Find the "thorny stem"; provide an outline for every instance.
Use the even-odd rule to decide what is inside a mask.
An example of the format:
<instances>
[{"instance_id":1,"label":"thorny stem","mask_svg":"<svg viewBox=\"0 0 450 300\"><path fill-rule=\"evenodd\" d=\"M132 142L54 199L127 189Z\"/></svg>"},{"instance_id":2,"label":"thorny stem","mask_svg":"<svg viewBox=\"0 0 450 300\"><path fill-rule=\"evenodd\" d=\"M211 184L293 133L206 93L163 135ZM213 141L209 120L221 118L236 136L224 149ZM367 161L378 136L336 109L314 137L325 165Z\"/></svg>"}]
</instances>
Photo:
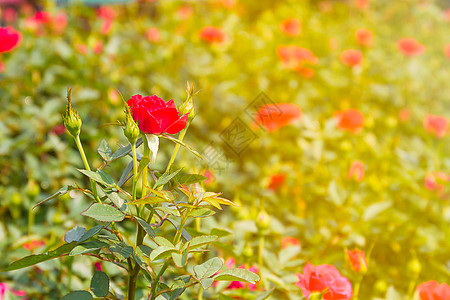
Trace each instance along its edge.
<instances>
[{"instance_id":1,"label":"thorny stem","mask_svg":"<svg viewBox=\"0 0 450 300\"><path fill-rule=\"evenodd\" d=\"M132 201L135 201L136 199L136 187L138 178L136 177L138 176L137 171L137 161L136 148L136 144L135 142L132 146L133 160L133 176L132 195Z\"/></svg>"},{"instance_id":2,"label":"thorny stem","mask_svg":"<svg viewBox=\"0 0 450 300\"><path fill-rule=\"evenodd\" d=\"M83 161L86 170L91 171L89 164L82 145L78 134L75 138L75 141L78 149ZM94 196L97 201L97 202L102 203L102 202L99 197L97 191L97 187L95 182L90 178L91 185Z\"/></svg>"}]
</instances>

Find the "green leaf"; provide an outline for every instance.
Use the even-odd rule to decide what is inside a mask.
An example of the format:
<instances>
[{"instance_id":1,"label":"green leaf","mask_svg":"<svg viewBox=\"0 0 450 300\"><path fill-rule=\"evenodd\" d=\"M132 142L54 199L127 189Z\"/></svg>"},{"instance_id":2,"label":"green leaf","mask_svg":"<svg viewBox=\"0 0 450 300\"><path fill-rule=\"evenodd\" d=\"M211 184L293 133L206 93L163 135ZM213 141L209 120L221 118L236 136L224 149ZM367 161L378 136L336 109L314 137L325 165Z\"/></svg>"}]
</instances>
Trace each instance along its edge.
<instances>
[{"instance_id":1,"label":"green leaf","mask_svg":"<svg viewBox=\"0 0 450 300\"><path fill-rule=\"evenodd\" d=\"M391 207L392 203L389 201L384 201L382 202L378 202L370 205L364 209L364 212L362 218L365 222L371 220L377 216L382 212L386 210Z\"/></svg>"},{"instance_id":2,"label":"green leaf","mask_svg":"<svg viewBox=\"0 0 450 300\"><path fill-rule=\"evenodd\" d=\"M213 284L214 280L213 278L205 278L200 280L200 284L202 285L203 289L207 290L212 284Z\"/></svg>"},{"instance_id":3,"label":"green leaf","mask_svg":"<svg viewBox=\"0 0 450 300\"><path fill-rule=\"evenodd\" d=\"M90 287L91 291L98 297L106 297L109 291L109 279L105 272L99 271L95 271L93 276L91 280Z\"/></svg>"},{"instance_id":4,"label":"green leaf","mask_svg":"<svg viewBox=\"0 0 450 300\"><path fill-rule=\"evenodd\" d=\"M156 236L153 229L152 228L146 221L138 217L135 217L135 218L139 223L143 229L144 229L147 234L153 238Z\"/></svg>"},{"instance_id":5,"label":"green leaf","mask_svg":"<svg viewBox=\"0 0 450 300\"><path fill-rule=\"evenodd\" d=\"M108 246L108 244L103 242L97 241L89 241L78 245L73 249L72 250L69 255L72 256L74 256L82 254L91 252Z\"/></svg>"},{"instance_id":6,"label":"green leaf","mask_svg":"<svg viewBox=\"0 0 450 300\"><path fill-rule=\"evenodd\" d=\"M125 206L125 201L124 199L120 197L119 193L115 192L111 190L106 190L102 189L103 191L106 195L111 201L115 206L125 213L127 208L126 204Z\"/></svg>"},{"instance_id":7,"label":"green leaf","mask_svg":"<svg viewBox=\"0 0 450 300\"><path fill-rule=\"evenodd\" d=\"M176 182L179 184L187 185L203 181L208 179L209 178L199 174L182 174L181 176L177 176L175 179L175 183Z\"/></svg>"},{"instance_id":8,"label":"green leaf","mask_svg":"<svg viewBox=\"0 0 450 300\"><path fill-rule=\"evenodd\" d=\"M123 172L119 180L118 185L120 187L124 186L123 185L132 175L129 174L133 171L133 161L131 161L127 166Z\"/></svg>"},{"instance_id":9,"label":"green leaf","mask_svg":"<svg viewBox=\"0 0 450 300\"><path fill-rule=\"evenodd\" d=\"M158 237L155 237L154 241L160 246L167 246L174 247L174 245L170 241L165 238L161 236L156 236Z\"/></svg>"},{"instance_id":10,"label":"green leaf","mask_svg":"<svg viewBox=\"0 0 450 300\"><path fill-rule=\"evenodd\" d=\"M175 217L180 217L180 214L178 210L174 208L164 207L157 207L153 209L158 210L170 215L177 216Z\"/></svg>"},{"instance_id":11,"label":"green leaf","mask_svg":"<svg viewBox=\"0 0 450 300\"><path fill-rule=\"evenodd\" d=\"M112 151L107 143L104 138L97 149L97 151L102 158L106 161L108 162L111 160L112 156Z\"/></svg>"},{"instance_id":12,"label":"green leaf","mask_svg":"<svg viewBox=\"0 0 450 300\"><path fill-rule=\"evenodd\" d=\"M130 257L133 252L133 247L129 246L128 246L125 244L122 243L118 245L111 245L110 244L109 249L113 254L116 257L120 260L124 260Z\"/></svg>"},{"instance_id":13,"label":"green leaf","mask_svg":"<svg viewBox=\"0 0 450 300\"><path fill-rule=\"evenodd\" d=\"M213 242L217 240L219 236L215 236L205 235L203 236L199 236L195 237L190 240L186 242L182 249L183 252L188 246L190 250L192 250L198 248L205 245Z\"/></svg>"},{"instance_id":14,"label":"green leaf","mask_svg":"<svg viewBox=\"0 0 450 300\"><path fill-rule=\"evenodd\" d=\"M174 300L179 298L177 297L180 297L186 289L186 288L182 287L184 288L178 288L173 290L170 296L170 299L168 300Z\"/></svg>"},{"instance_id":15,"label":"green leaf","mask_svg":"<svg viewBox=\"0 0 450 300\"><path fill-rule=\"evenodd\" d=\"M67 192L75 189L75 187L71 186L65 186L61 188L57 191L57 192L41 201L35 205L34 204L33 209L42 204L46 203L46 202L51 200L59 196L66 194Z\"/></svg>"},{"instance_id":16,"label":"green leaf","mask_svg":"<svg viewBox=\"0 0 450 300\"><path fill-rule=\"evenodd\" d=\"M265 291L258 296L255 300L263 300L268 299L269 296L271 296L275 289L275 287L274 287L270 289L266 291Z\"/></svg>"},{"instance_id":17,"label":"green leaf","mask_svg":"<svg viewBox=\"0 0 450 300\"><path fill-rule=\"evenodd\" d=\"M183 169L179 169L171 173L166 172L161 176L159 177L154 186L154 190L155 189L160 186L162 186L167 183L181 171Z\"/></svg>"},{"instance_id":18,"label":"green leaf","mask_svg":"<svg viewBox=\"0 0 450 300\"><path fill-rule=\"evenodd\" d=\"M68 244L63 244L63 245L54 250L50 251L46 254L31 255L23 258L12 263L5 269L1 271L4 272L16 270L31 266L49 260L56 258L68 253L76 246L76 242L72 242Z\"/></svg>"},{"instance_id":19,"label":"green leaf","mask_svg":"<svg viewBox=\"0 0 450 300\"><path fill-rule=\"evenodd\" d=\"M216 257L213 258L207 261L202 264L194 266L193 270L195 275L198 279L207 278L218 272L222 267L223 266L223 262L220 258Z\"/></svg>"},{"instance_id":20,"label":"green leaf","mask_svg":"<svg viewBox=\"0 0 450 300\"><path fill-rule=\"evenodd\" d=\"M130 144L127 144L129 145L120 148L112 154L111 159L112 160L114 160L125 156L132 151L132 148Z\"/></svg>"},{"instance_id":21,"label":"green leaf","mask_svg":"<svg viewBox=\"0 0 450 300\"><path fill-rule=\"evenodd\" d=\"M194 210L193 210L187 215L190 217L198 218L202 218L214 215L216 213L215 211L208 208L202 208Z\"/></svg>"},{"instance_id":22,"label":"green leaf","mask_svg":"<svg viewBox=\"0 0 450 300\"><path fill-rule=\"evenodd\" d=\"M103 174L101 173L80 169L76 169L80 172L87 176L91 179L98 183L103 185L107 187L112 187L114 182L109 182L105 181L105 179L108 180L111 178L104 175L105 174L103 171Z\"/></svg>"},{"instance_id":23,"label":"green leaf","mask_svg":"<svg viewBox=\"0 0 450 300\"><path fill-rule=\"evenodd\" d=\"M73 291L61 298L61 300L88 300L93 299L92 295L88 291L80 290L78 291Z\"/></svg>"},{"instance_id":24,"label":"green leaf","mask_svg":"<svg viewBox=\"0 0 450 300\"><path fill-rule=\"evenodd\" d=\"M260 278L257 274L245 269L235 268L236 269L227 270L220 273L213 277L217 281L241 281L251 283L253 284L261 279Z\"/></svg>"},{"instance_id":25,"label":"green leaf","mask_svg":"<svg viewBox=\"0 0 450 300\"><path fill-rule=\"evenodd\" d=\"M138 169L138 174L139 174L147 167L150 162L150 158L147 156L143 156L140 161Z\"/></svg>"},{"instance_id":26,"label":"green leaf","mask_svg":"<svg viewBox=\"0 0 450 300\"><path fill-rule=\"evenodd\" d=\"M178 249L174 248L176 247L168 246L159 246L151 252L150 256L150 260L153 261L161 259L170 255L174 252L178 252Z\"/></svg>"},{"instance_id":27,"label":"green leaf","mask_svg":"<svg viewBox=\"0 0 450 300\"><path fill-rule=\"evenodd\" d=\"M85 228L76 226L74 228L66 232L64 239L66 243L70 243L74 241L78 242L85 233L87 232Z\"/></svg>"},{"instance_id":28,"label":"green leaf","mask_svg":"<svg viewBox=\"0 0 450 300\"><path fill-rule=\"evenodd\" d=\"M171 255L174 262L177 267L180 268L184 267L187 263L188 257L188 249L182 253L181 254L179 253L173 252Z\"/></svg>"},{"instance_id":29,"label":"green leaf","mask_svg":"<svg viewBox=\"0 0 450 300\"><path fill-rule=\"evenodd\" d=\"M217 228L213 228L210 233L211 235L215 235L219 237L223 237L231 235L233 233L230 230L226 229Z\"/></svg>"},{"instance_id":30,"label":"green leaf","mask_svg":"<svg viewBox=\"0 0 450 300\"><path fill-rule=\"evenodd\" d=\"M104 226L100 225L97 225L88 230L78 241L79 242L83 242L97 234L104 228ZM108 225L107 223L105 226L106 228L106 225Z\"/></svg>"},{"instance_id":31,"label":"green leaf","mask_svg":"<svg viewBox=\"0 0 450 300\"><path fill-rule=\"evenodd\" d=\"M201 159L202 159L202 157L199 153L183 142L171 136L165 135L158 135L161 137L172 141L184 147L192 153Z\"/></svg>"},{"instance_id":32,"label":"green leaf","mask_svg":"<svg viewBox=\"0 0 450 300\"><path fill-rule=\"evenodd\" d=\"M145 245L139 245L135 250L133 253L133 257L136 262L137 263L142 267L140 268L146 269L147 265L146 261L145 263L145 258L148 258L152 250L151 248Z\"/></svg>"},{"instance_id":33,"label":"green leaf","mask_svg":"<svg viewBox=\"0 0 450 300\"><path fill-rule=\"evenodd\" d=\"M86 216L98 221L103 222L120 222L125 218L125 214L124 214L116 208L110 205L106 204L94 203L87 209L81 213L81 215Z\"/></svg>"}]
</instances>

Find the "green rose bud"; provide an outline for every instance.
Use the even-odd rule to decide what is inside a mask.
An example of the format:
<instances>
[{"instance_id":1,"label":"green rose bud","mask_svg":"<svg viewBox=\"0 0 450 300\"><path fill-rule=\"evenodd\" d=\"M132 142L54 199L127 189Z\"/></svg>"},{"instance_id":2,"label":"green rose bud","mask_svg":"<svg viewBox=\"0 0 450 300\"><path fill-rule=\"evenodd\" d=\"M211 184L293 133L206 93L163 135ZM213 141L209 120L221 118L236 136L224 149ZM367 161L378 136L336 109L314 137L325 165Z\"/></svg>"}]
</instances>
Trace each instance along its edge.
<instances>
[{"instance_id":1,"label":"green rose bud","mask_svg":"<svg viewBox=\"0 0 450 300\"><path fill-rule=\"evenodd\" d=\"M128 110L126 110L126 122L124 127L123 128L124 135L126 136L130 143L130 144L134 145L136 142L140 134L140 130L138 126L132 117Z\"/></svg>"},{"instance_id":2,"label":"green rose bud","mask_svg":"<svg viewBox=\"0 0 450 300\"><path fill-rule=\"evenodd\" d=\"M79 135L82 123L82 121L77 112L73 111L73 109L71 103L71 90L69 87L67 91L67 96L68 104L66 107L66 111L63 117L64 125L65 127L73 137L77 137Z\"/></svg>"},{"instance_id":3,"label":"green rose bud","mask_svg":"<svg viewBox=\"0 0 450 300\"><path fill-rule=\"evenodd\" d=\"M189 113L188 120L192 120L194 118L195 114L195 109L193 105L193 96L197 93L195 92L194 91L194 85L191 85L188 81L186 90L187 94L187 98L184 103L180 106L179 111L180 115L185 115L183 114Z\"/></svg>"}]
</instances>

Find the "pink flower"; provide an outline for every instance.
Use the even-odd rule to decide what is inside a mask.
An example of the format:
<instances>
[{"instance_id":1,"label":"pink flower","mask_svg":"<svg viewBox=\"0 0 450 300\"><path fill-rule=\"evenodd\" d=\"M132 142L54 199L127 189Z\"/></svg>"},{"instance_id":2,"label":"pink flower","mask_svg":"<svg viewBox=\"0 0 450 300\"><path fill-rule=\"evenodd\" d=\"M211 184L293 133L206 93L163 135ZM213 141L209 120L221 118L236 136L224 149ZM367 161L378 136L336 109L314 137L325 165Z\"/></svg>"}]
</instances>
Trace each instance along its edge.
<instances>
[{"instance_id":1,"label":"pink flower","mask_svg":"<svg viewBox=\"0 0 450 300\"><path fill-rule=\"evenodd\" d=\"M301 289L304 297L305 296L308 300L312 292L322 292L327 290L323 297L324 300L350 300L353 294L351 282L346 277L342 276L338 270L332 265L322 264L324 265L315 266L310 263L307 263L303 270L303 274L296 274L299 280L295 285Z\"/></svg>"},{"instance_id":2,"label":"pink flower","mask_svg":"<svg viewBox=\"0 0 450 300\"><path fill-rule=\"evenodd\" d=\"M354 134L356 134L362 131L364 127L365 120L364 116L362 112L356 109L349 109L342 111L338 111L334 113L334 117L337 122L337 127L341 130L348 131Z\"/></svg>"},{"instance_id":3,"label":"pink flower","mask_svg":"<svg viewBox=\"0 0 450 300\"><path fill-rule=\"evenodd\" d=\"M16 21L17 17L17 12L14 8L10 7L5 7L7 8L4 8L2 16L4 21L7 23L12 23Z\"/></svg>"},{"instance_id":4,"label":"pink flower","mask_svg":"<svg viewBox=\"0 0 450 300\"><path fill-rule=\"evenodd\" d=\"M13 50L17 47L18 47L22 39L22 34L14 29L13 27L8 26L6 27L0 27L0 54L2 53L9 52Z\"/></svg>"},{"instance_id":5,"label":"pink flower","mask_svg":"<svg viewBox=\"0 0 450 300\"><path fill-rule=\"evenodd\" d=\"M355 178L355 181L360 182L362 181L364 177L365 167L364 163L363 163L360 161L353 161L348 173L348 178L351 179Z\"/></svg>"},{"instance_id":6,"label":"pink flower","mask_svg":"<svg viewBox=\"0 0 450 300\"><path fill-rule=\"evenodd\" d=\"M107 20L111 20L115 19L116 14L113 8L109 6L103 6L97 9L97 16L102 19Z\"/></svg>"},{"instance_id":7,"label":"pink flower","mask_svg":"<svg viewBox=\"0 0 450 300\"><path fill-rule=\"evenodd\" d=\"M450 20L450 8L448 9L446 9L443 13L443 17L445 21L449 22Z\"/></svg>"},{"instance_id":8,"label":"pink flower","mask_svg":"<svg viewBox=\"0 0 450 300\"><path fill-rule=\"evenodd\" d=\"M12 293L12 294L17 296L22 297L26 296L26 292L22 290L15 290L10 287L7 283L0 282L0 300L3 300L6 293L7 292Z\"/></svg>"},{"instance_id":9,"label":"pink flower","mask_svg":"<svg viewBox=\"0 0 450 300\"><path fill-rule=\"evenodd\" d=\"M444 137L448 129L448 120L446 117L437 115L427 114L423 122L423 125L425 129L428 133L433 133L439 138L440 138Z\"/></svg>"},{"instance_id":10,"label":"pink flower","mask_svg":"<svg viewBox=\"0 0 450 300\"><path fill-rule=\"evenodd\" d=\"M245 289L247 286L250 291L254 291L258 289L256 284L248 284L243 282L237 281L232 281L226 289L232 290L237 289ZM225 266L230 269L234 268L235 266L235 261L233 258L229 258L226 262L225 260ZM248 270L254 273L259 273L258 267L254 266L249 266ZM238 267L238 268L242 269L246 269L245 265L244 264Z\"/></svg>"},{"instance_id":11,"label":"pink flower","mask_svg":"<svg viewBox=\"0 0 450 300\"><path fill-rule=\"evenodd\" d=\"M93 46L92 50L94 54L98 55L102 53L103 51L103 42L99 40L100 41L96 41Z\"/></svg>"},{"instance_id":12,"label":"pink flower","mask_svg":"<svg viewBox=\"0 0 450 300\"><path fill-rule=\"evenodd\" d=\"M186 20L190 18L192 16L193 12L193 11L192 7L187 5L183 5L178 9L176 13L177 13L178 17L182 20Z\"/></svg>"},{"instance_id":13,"label":"pink flower","mask_svg":"<svg viewBox=\"0 0 450 300\"><path fill-rule=\"evenodd\" d=\"M222 28L213 26L204 26L199 32L200 39L201 39L211 44L219 44L223 43L226 39L226 34L224 30Z\"/></svg>"},{"instance_id":14,"label":"pink flower","mask_svg":"<svg viewBox=\"0 0 450 300\"><path fill-rule=\"evenodd\" d=\"M301 23L299 19L295 18L290 18L281 22L280 26L280 30L287 35L294 37L300 35L301 29Z\"/></svg>"},{"instance_id":15,"label":"pink flower","mask_svg":"<svg viewBox=\"0 0 450 300\"><path fill-rule=\"evenodd\" d=\"M417 287L417 291L421 300L446 300L450 299L450 287L448 284L444 283L439 284L437 281L432 280L432 281L423 282Z\"/></svg>"},{"instance_id":16,"label":"pink flower","mask_svg":"<svg viewBox=\"0 0 450 300\"><path fill-rule=\"evenodd\" d=\"M374 38L373 32L365 28L360 28L355 31L355 37L358 43L362 46L367 47L371 47L373 46Z\"/></svg>"},{"instance_id":17,"label":"pink flower","mask_svg":"<svg viewBox=\"0 0 450 300\"><path fill-rule=\"evenodd\" d=\"M207 177L208 179L203 182L207 185L208 185L215 181L216 177L215 179L214 173L210 170L208 169L204 172L203 176Z\"/></svg>"},{"instance_id":18,"label":"pink flower","mask_svg":"<svg viewBox=\"0 0 450 300\"><path fill-rule=\"evenodd\" d=\"M103 271L102 265L101 262L95 262L94 265L94 267L96 271Z\"/></svg>"},{"instance_id":19,"label":"pink flower","mask_svg":"<svg viewBox=\"0 0 450 300\"><path fill-rule=\"evenodd\" d=\"M364 251L356 249L350 251L346 248L346 253L349 260L351 264L352 269L357 273L361 272L359 271L365 272L367 269L367 265L365 253Z\"/></svg>"},{"instance_id":20,"label":"pink flower","mask_svg":"<svg viewBox=\"0 0 450 300\"><path fill-rule=\"evenodd\" d=\"M426 175L424 180L424 184L427 189L431 191L435 190L439 193L443 193L443 192L445 188L445 184L450 181L450 175L447 175L443 172L433 172Z\"/></svg>"},{"instance_id":21,"label":"pink flower","mask_svg":"<svg viewBox=\"0 0 450 300\"><path fill-rule=\"evenodd\" d=\"M149 41L155 43L159 42L161 38L160 31L155 27L151 27L147 29L146 34L147 37Z\"/></svg>"},{"instance_id":22,"label":"pink flower","mask_svg":"<svg viewBox=\"0 0 450 300\"><path fill-rule=\"evenodd\" d=\"M6 66L1 60L0 62L0 73L4 72L6 70Z\"/></svg>"},{"instance_id":23,"label":"pink flower","mask_svg":"<svg viewBox=\"0 0 450 300\"><path fill-rule=\"evenodd\" d=\"M426 47L418 42L416 39L410 37L406 37L398 40L397 45L398 50L407 57L411 57L418 56L424 53L426 49Z\"/></svg>"},{"instance_id":24,"label":"pink flower","mask_svg":"<svg viewBox=\"0 0 450 300\"><path fill-rule=\"evenodd\" d=\"M111 32L113 27L114 21L113 19L105 19L102 23L100 30L100 33L103 35L107 35Z\"/></svg>"},{"instance_id":25,"label":"pink flower","mask_svg":"<svg viewBox=\"0 0 450 300\"><path fill-rule=\"evenodd\" d=\"M352 67L361 65L363 61L363 55L359 50L351 49L346 49L341 53L339 57L341 62L345 65Z\"/></svg>"}]
</instances>

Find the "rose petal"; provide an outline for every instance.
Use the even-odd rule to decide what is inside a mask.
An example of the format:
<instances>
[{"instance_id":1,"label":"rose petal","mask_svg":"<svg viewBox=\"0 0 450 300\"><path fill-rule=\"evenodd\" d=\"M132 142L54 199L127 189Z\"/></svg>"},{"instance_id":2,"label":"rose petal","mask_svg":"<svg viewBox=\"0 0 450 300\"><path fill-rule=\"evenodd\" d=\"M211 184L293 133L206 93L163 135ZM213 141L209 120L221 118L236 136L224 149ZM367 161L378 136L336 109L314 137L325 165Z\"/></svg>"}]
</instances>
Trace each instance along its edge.
<instances>
[{"instance_id":1,"label":"rose petal","mask_svg":"<svg viewBox=\"0 0 450 300\"><path fill-rule=\"evenodd\" d=\"M164 131L170 134L175 134L177 133L186 127L188 116L188 114L185 114L176 121L169 126Z\"/></svg>"}]
</instances>

